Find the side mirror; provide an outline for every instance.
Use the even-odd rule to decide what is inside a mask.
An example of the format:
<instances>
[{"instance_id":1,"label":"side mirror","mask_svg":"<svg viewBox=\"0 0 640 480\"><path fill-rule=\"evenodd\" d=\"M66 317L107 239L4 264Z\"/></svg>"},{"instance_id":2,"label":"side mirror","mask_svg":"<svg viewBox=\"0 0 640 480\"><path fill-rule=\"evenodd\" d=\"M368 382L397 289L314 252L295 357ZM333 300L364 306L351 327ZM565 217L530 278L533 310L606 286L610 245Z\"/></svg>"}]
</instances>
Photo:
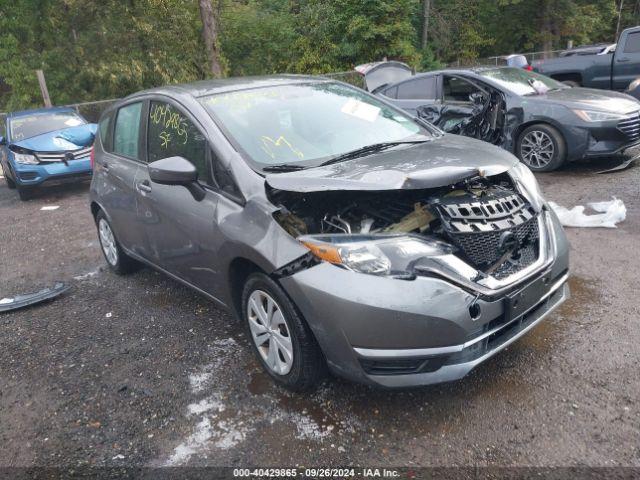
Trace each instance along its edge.
<instances>
[{"instance_id":1,"label":"side mirror","mask_svg":"<svg viewBox=\"0 0 640 480\"><path fill-rule=\"evenodd\" d=\"M183 157L175 156L151 162L148 166L149 176L152 182L165 185L174 185L183 186L188 189L196 200L199 201L203 199L206 192L197 182L198 174L197 170L194 165Z\"/></svg>"},{"instance_id":2,"label":"side mirror","mask_svg":"<svg viewBox=\"0 0 640 480\"><path fill-rule=\"evenodd\" d=\"M0 145L6 145L6 141L5 137L4 137L0 135Z\"/></svg>"}]
</instances>

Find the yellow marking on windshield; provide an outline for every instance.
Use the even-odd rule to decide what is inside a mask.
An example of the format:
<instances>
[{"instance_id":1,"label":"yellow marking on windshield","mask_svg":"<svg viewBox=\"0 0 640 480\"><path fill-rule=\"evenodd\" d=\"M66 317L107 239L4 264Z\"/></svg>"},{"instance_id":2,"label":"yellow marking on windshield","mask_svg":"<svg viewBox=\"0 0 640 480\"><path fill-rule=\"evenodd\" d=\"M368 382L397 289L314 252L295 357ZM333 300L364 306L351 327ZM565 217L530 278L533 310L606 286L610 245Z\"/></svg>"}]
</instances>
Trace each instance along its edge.
<instances>
[{"instance_id":1,"label":"yellow marking on windshield","mask_svg":"<svg viewBox=\"0 0 640 480\"><path fill-rule=\"evenodd\" d=\"M274 159L276 158L275 154L272 149L272 146L279 147L286 145L298 158L303 159L305 155L301 151L293 147L289 141L283 136L280 136L275 142L270 136L260 136L263 144L262 148L270 157Z\"/></svg>"}]
</instances>

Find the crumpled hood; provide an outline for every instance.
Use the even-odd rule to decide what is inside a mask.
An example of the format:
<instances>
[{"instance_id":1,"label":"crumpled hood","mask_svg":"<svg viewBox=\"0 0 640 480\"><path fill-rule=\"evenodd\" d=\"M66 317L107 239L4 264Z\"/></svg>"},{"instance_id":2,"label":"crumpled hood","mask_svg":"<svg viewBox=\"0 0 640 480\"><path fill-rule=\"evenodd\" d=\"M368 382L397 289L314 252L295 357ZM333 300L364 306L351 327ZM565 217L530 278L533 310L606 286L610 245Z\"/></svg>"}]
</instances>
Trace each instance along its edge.
<instances>
[{"instance_id":1,"label":"crumpled hood","mask_svg":"<svg viewBox=\"0 0 640 480\"><path fill-rule=\"evenodd\" d=\"M528 99L533 99L546 100L561 104L573 109L589 109L607 112L626 114L640 110L640 102L631 96L618 92L585 88L576 87L550 91L541 96L537 96L525 97Z\"/></svg>"},{"instance_id":2,"label":"crumpled hood","mask_svg":"<svg viewBox=\"0 0 640 480\"><path fill-rule=\"evenodd\" d=\"M333 190L373 191L435 188L449 185L476 175L495 175L505 172L518 162L517 158L504 150L485 142L456 135L447 134L431 141L415 145L401 146L379 153L360 158L326 166L285 173L274 173L266 176L266 183L273 188L294 192L328 191Z\"/></svg>"},{"instance_id":3,"label":"crumpled hood","mask_svg":"<svg viewBox=\"0 0 640 480\"><path fill-rule=\"evenodd\" d=\"M12 142L12 146L19 147L28 150L38 152L62 152L72 150L76 150L91 145L97 129L97 124L86 124L49 132L16 142Z\"/></svg>"}]
</instances>

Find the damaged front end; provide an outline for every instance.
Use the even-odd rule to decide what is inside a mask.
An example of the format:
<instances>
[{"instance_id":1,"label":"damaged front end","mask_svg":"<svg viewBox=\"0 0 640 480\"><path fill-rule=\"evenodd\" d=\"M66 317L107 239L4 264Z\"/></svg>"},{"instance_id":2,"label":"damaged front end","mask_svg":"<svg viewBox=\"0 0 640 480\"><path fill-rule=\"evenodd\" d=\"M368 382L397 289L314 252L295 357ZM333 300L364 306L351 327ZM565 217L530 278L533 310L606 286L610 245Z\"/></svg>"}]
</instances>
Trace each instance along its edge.
<instances>
[{"instance_id":1,"label":"damaged front end","mask_svg":"<svg viewBox=\"0 0 640 480\"><path fill-rule=\"evenodd\" d=\"M280 282L295 300L322 347L330 366L336 373L351 380L391 387L424 385L460 379L473 368L527 332L568 297L568 247L560 225L544 203L531 172L519 164L506 171L488 176L476 175L439 187L375 191L337 190L298 192L269 189L270 200L280 207L274 216L279 225L308 249L307 254L276 272Z\"/></svg>"},{"instance_id":2,"label":"damaged front end","mask_svg":"<svg viewBox=\"0 0 640 480\"><path fill-rule=\"evenodd\" d=\"M305 193L271 190L271 201L281 207L274 217L288 233L306 246L314 258L360 273L389 276L406 279L421 275L429 275L439 270L456 270L464 280L479 284L490 278L500 282L530 267L541 257L541 247L547 245L541 239L541 202L536 198L537 192L523 194L522 180L505 172L491 177L477 176L439 188L372 192L352 191L332 191Z\"/></svg>"}]
</instances>

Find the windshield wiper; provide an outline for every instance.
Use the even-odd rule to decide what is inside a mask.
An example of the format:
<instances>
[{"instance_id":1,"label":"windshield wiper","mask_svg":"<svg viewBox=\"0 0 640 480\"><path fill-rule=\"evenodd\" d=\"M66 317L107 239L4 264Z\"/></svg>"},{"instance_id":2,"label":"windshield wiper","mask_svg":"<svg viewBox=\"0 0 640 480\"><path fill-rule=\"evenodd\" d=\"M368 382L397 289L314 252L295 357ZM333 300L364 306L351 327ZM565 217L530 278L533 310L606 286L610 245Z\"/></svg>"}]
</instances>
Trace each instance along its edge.
<instances>
[{"instance_id":1,"label":"windshield wiper","mask_svg":"<svg viewBox=\"0 0 640 480\"><path fill-rule=\"evenodd\" d=\"M362 157L374 153L379 152L397 145L410 144L416 144L428 142L430 140L415 140L411 141L405 141L383 142L369 145L344 153L328 160L318 165L319 166L325 166L356 158Z\"/></svg>"},{"instance_id":2,"label":"windshield wiper","mask_svg":"<svg viewBox=\"0 0 640 480\"><path fill-rule=\"evenodd\" d=\"M308 168L302 165L290 164L285 163L283 164L276 164L263 167L262 170L266 172L288 172L301 170L306 168Z\"/></svg>"}]
</instances>

